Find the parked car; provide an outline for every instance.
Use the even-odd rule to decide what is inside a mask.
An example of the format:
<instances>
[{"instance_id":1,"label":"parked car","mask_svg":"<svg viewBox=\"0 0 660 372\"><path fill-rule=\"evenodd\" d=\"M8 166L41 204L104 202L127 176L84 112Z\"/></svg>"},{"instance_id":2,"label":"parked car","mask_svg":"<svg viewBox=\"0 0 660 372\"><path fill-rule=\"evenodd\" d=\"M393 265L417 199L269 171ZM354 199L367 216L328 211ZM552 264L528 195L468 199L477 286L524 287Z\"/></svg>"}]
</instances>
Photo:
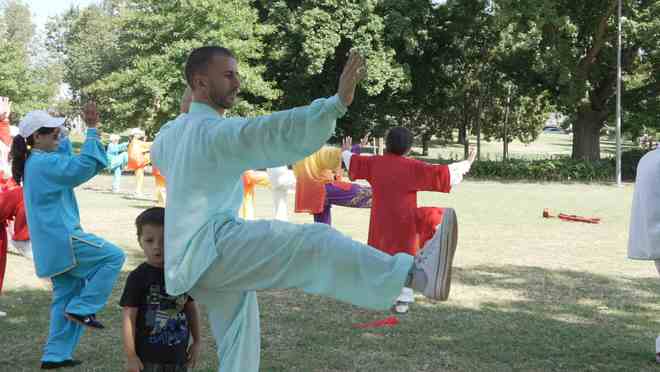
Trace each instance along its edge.
<instances>
[{"instance_id":1,"label":"parked car","mask_svg":"<svg viewBox=\"0 0 660 372\"><path fill-rule=\"evenodd\" d=\"M546 126L543 128L543 132L548 133L557 133L564 134L565 132L562 128L555 126Z\"/></svg>"}]
</instances>

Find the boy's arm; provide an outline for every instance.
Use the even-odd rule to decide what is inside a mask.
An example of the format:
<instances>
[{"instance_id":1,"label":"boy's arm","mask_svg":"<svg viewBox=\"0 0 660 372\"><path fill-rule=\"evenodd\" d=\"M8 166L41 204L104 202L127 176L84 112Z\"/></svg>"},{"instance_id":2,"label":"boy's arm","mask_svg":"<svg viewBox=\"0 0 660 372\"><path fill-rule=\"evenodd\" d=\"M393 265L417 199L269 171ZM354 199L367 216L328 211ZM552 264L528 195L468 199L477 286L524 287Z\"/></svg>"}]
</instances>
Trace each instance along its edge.
<instances>
[{"instance_id":1,"label":"boy's arm","mask_svg":"<svg viewBox=\"0 0 660 372\"><path fill-rule=\"evenodd\" d=\"M140 372L144 367L140 359L136 354L135 341L135 331L138 308L136 307L123 307L123 338L124 348L127 358L127 372Z\"/></svg>"},{"instance_id":2,"label":"boy's arm","mask_svg":"<svg viewBox=\"0 0 660 372\"><path fill-rule=\"evenodd\" d=\"M196 364L199 357L200 349L201 345L200 326L199 314L198 309L194 300L189 299L184 307L184 311L188 320L189 325L192 337L193 337L193 342L190 346L188 352L188 361L187 363L190 368L194 368Z\"/></svg>"}]
</instances>

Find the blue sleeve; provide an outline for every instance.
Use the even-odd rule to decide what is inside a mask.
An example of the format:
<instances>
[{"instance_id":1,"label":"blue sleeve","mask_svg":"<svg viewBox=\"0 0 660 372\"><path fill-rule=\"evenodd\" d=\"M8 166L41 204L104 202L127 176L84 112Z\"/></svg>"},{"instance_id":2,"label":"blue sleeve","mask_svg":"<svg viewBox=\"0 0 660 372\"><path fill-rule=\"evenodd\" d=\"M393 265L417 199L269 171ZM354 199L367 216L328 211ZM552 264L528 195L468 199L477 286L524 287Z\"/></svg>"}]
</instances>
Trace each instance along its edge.
<instances>
[{"instance_id":1,"label":"blue sleeve","mask_svg":"<svg viewBox=\"0 0 660 372\"><path fill-rule=\"evenodd\" d=\"M59 153L67 155L72 155L73 153L73 148L71 143L68 137L63 137L65 138L62 138L58 147L57 153Z\"/></svg>"},{"instance_id":2,"label":"blue sleeve","mask_svg":"<svg viewBox=\"0 0 660 372\"><path fill-rule=\"evenodd\" d=\"M96 129L91 128L87 130L86 139L78 156L70 155L71 143L66 139L60 143L60 148L58 152L44 158L41 168L44 177L50 181L53 185L70 188L76 187L90 179L107 166L108 160L104 149L99 137ZM64 141L68 142L68 151Z\"/></svg>"},{"instance_id":3,"label":"blue sleeve","mask_svg":"<svg viewBox=\"0 0 660 372\"><path fill-rule=\"evenodd\" d=\"M317 99L308 106L301 107L249 119L219 119L218 125L214 125L208 140L208 145L211 150L210 155L223 160L229 160L242 169L261 169L295 163L321 148L334 132L336 120L345 114L347 109L337 96L325 99Z\"/></svg>"}]
</instances>

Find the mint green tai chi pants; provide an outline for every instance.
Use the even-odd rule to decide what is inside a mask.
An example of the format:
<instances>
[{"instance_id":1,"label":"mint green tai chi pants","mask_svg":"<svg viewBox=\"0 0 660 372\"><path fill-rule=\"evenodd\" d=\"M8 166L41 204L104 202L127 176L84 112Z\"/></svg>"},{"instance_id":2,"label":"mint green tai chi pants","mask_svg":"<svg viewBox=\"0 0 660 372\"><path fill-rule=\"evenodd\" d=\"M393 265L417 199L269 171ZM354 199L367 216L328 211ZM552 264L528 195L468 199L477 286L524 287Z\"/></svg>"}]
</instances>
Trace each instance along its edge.
<instances>
[{"instance_id":1,"label":"mint green tai chi pants","mask_svg":"<svg viewBox=\"0 0 660 372\"><path fill-rule=\"evenodd\" d=\"M219 372L257 372L259 368L260 343L259 314L256 291L268 289L299 288L308 293L322 295L365 308L377 310L388 309L400 293L413 264L413 257L406 254L391 256L353 240L324 224L295 225L286 222L265 220L249 221L238 219L228 221L216 228L215 234L218 257L196 284L190 292L194 299L207 307L212 330L218 346Z\"/></svg>"}]
</instances>

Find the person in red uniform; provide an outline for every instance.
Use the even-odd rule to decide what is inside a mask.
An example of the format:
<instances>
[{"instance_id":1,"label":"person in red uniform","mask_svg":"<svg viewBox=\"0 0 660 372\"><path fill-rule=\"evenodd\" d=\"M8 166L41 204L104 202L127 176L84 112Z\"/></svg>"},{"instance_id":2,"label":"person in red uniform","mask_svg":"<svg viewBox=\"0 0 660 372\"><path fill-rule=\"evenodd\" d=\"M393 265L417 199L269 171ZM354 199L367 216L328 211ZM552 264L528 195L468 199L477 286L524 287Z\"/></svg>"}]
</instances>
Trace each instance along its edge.
<instances>
[{"instance_id":1,"label":"person in red uniform","mask_svg":"<svg viewBox=\"0 0 660 372\"><path fill-rule=\"evenodd\" d=\"M435 165L407 157L413 143L412 133L404 127L394 127L388 133L386 139L386 148L383 156L362 156L351 153L352 142L349 136L342 145L342 157L352 180L364 179L370 183L373 191L368 240L368 244L390 255L405 253L415 256L418 250L433 234L442 217L442 209L429 207L417 208L417 192L422 191L450 192L451 187L461 182L464 175L468 172L476 154L471 150L468 160L446 165ZM415 302L411 288L404 288L401 295L393 306L396 313L404 313L408 311L409 303Z\"/></svg>"},{"instance_id":2,"label":"person in red uniform","mask_svg":"<svg viewBox=\"0 0 660 372\"><path fill-rule=\"evenodd\" d=\"M10 238L16 241L26 242L29 238L24 206L22 188L16 184L11 176L11 169L9 165L9 156L12 140L9 119L11 103L8 97L0 97L0 291L2 290L6 266L7 258L8 242ZM9 235L8 228L9 224L13 219L13 234ZM7 314L0 310L0 317Z\"/></svg>"}]
</instances>

